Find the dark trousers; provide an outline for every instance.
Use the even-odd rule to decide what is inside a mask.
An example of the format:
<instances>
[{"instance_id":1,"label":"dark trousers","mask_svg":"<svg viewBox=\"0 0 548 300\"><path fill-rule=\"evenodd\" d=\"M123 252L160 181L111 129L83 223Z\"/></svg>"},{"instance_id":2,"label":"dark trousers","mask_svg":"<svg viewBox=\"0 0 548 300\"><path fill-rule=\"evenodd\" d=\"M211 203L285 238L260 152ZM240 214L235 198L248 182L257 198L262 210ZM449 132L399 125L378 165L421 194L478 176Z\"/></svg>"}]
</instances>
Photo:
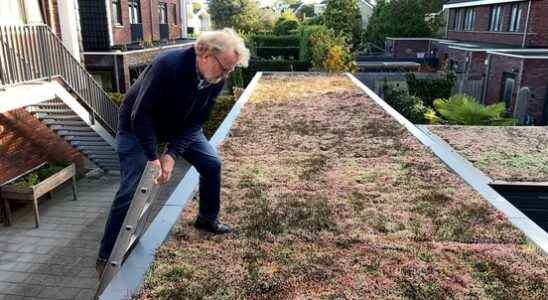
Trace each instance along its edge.
<instances>
[{"instance_id":1,"label":"dark trousers","mask_svg":"<svg viewBox=\"0 0 548 300\"><path fill-rule=\"evenodd\" d=\"M130 205L141 176L146 166L147 160L142 149L133 134L125 133L119 133L116 138L118 155L120 162L121 183L113 202L105 227L98 258L108 259ZM199 209L199 216L214 222L218 218L220 206L221 161L215 150L209 143L201 130L190 132L188 138L188 146L183 154L184 158L197 169L200 175L199 190L200 194Z\"/></svg>"}]
</instances>

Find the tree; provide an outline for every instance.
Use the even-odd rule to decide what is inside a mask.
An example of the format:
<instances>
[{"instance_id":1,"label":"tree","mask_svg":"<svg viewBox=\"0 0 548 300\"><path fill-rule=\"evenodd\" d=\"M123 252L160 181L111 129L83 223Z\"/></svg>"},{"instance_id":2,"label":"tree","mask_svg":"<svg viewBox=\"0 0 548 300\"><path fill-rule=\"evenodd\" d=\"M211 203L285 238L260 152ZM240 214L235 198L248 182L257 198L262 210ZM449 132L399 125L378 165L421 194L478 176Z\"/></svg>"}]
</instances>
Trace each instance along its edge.
<instances>
[{"instance_id":1,"label":"tree","mask_svg":"<svg viewBox=\"0 0 548 300\"><path fill-rule=\"evenodd\" d=\"M255 33L264 30L271 29L272 23L272 18L268 15L268 11L260 9L256 1L250 0L209 0L209 11L215 28L231 27L238 31L242 31L248 33Z\"/></svg>"},{"instance_id":2,"label":"tree","mask_svg":"<svg viewBox=\"0 0 548 300\"><path fill-rule=\"evenodd\" d=\"M326 8L323 15L325 25L329 28L333 29L337 34L341 33L345 35L350 39L353 46L356 47L360 44L361 40L362 22L357 0L328 0Z\"/></svg>"},{"instance_id":3,"label":"tree","mask_svg":"<svg viewBox=\"0 0 548 300\"><path fill-rule=\"evenodd\" d=\"M427 37L432 35L432 31L425 19L425 7L423 3L429 0L390 0L389 2L385 0L379 0L375 8L367 26L365 36L367 41L371 42L378 45L384 45L385 37Z\"/></svg>"}]
</instances>

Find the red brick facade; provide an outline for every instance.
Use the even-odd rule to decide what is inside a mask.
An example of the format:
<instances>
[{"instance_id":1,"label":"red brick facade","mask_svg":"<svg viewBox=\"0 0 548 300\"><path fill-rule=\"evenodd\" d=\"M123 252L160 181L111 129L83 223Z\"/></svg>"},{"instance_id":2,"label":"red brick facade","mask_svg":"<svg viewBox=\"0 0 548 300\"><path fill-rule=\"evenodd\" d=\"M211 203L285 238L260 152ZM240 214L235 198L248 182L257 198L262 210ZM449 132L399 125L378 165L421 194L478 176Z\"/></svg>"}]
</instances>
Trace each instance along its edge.
<instances>
[{"instance_id":1,"label":"red brick facade","mask_svg":"<svg viewBox=\"0 0 548 300\"><path fill-rule=\"evenodd\" d=\"M521 78L520 74L522 59L503 56L497 55L492 55L491 59L489 75L487 82L487 92L485 100L485 104L492 104L500 101L502 92L502 78L505 73L515 75L515 79L516 87L521 86ZM513 98L514 99L518 89L514 89Z\"/></svg>"},{"instance_id":2,"label":"red brick facade","mask_svg":"<svg viewBox=\"0 0 548 300\"><path fill-rule=\"evenodd\" d=\"M75 162L79 171L83 173L85 157L69 144L57 135L50 129L23 109L18 109L0 114L0 184L9 180L37 166L41 163L47 161L69 160Z\"/></svg>"},{"instance_id":3,"label":"red brick facade","mask_svg":"<svg viewBox=\"0 0 548 300\"><path fill-rule=\"evenodd\" d=\"M169 29L169 40L177 39L181 37L181 20L178 0L140 0L140 8L143 36L143 41L160 41L159 16L159 3L167 3L167 18ZM113 20L112 31L114 45L122 45L131 43L131 28L129 16L128 0L120 0L121 5L122 25L116 25ZM108 10L112 10L111 6Z\"/></svg>"},{"instance_id":4,"label":"red brick facade","mask_svg":"<svg viewBox=\"0 0 548 300\"><path fill-rule=\"evenodd\" d=\"M528 1L517 2L502 4L502 28L500 32L489 31L490 14L492 5L474 6L475 20L472 30L467 31L463 29L463 21L465 8L456 8L450 9L449 14L448 31L447 38L451 40L466 41L503 44L521 46L523 42L528 10ZM531 6L525 46L528 47L547 47L548 45L548 14L548 0L533 0ZM516 32L509 32L510 21L511 17L511 8L513 4L518 4L521 9L519 28ZM456 28L453 28L455 18L457 18L456 24Z\"/></svg>"}]
</instances>

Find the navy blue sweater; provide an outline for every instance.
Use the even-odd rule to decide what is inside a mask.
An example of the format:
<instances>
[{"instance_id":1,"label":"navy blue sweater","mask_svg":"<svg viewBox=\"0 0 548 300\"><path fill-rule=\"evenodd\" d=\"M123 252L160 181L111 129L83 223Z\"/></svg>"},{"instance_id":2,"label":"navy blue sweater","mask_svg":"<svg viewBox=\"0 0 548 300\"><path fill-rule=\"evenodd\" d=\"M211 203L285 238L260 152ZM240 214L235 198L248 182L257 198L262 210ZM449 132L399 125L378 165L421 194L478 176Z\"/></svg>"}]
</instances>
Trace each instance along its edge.
<instances>
[{"instance_id":1,"label":"navy blue sweater","mask_svg":"<svg viewBox=\"0 0 548 300\"><path fill-rule=\"evenodd\" d=\"M125 96L120 110L118 127L120 133L134 133L148 160L154 160L158 158L156 149L158 141L164 141L168 143L167 153L175 156L182 155L188 142L185 138L189 131L201 128L211 112L216 98L223 88L224 81L209 86L201 89L197 87L200 79L197 71L196 60L196 55L193 47L171 50L158 54L127 92Z\"/></svg>"}]
</instances>

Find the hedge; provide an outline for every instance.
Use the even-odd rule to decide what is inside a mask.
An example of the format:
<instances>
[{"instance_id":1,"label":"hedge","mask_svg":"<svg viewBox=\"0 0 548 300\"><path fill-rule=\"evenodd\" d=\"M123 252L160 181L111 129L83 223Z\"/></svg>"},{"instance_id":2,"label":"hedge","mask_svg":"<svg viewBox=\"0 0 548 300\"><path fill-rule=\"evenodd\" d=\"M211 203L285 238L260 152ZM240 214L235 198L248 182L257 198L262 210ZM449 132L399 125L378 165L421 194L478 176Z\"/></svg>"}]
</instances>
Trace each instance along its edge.
<instances>
[{"instance_id":1,"label":"hedge","mask_svg":"<svg viewBox=\"0 0 548 300\"><path fill-rule=\"evenodd\" d=\"M304 72L308 71L311 67L310 62L303 61L281 60L250 60L248 68L242 69L242 74L244 85L246 87L256 73L261 71L266 72L271 71L290 72L295 71Z\"/></svg>"},{"instance_id":2,"label":"hedge","mask_svg":"<svg viewBox=\"0 0 548 300\"><path fill-rule=\"evenodd\" d=\"M310 40L310 35L316 31L321 29L323 27L320 25L313 25L309 26L301 26L299 30L300 41L299 45L300 49L299 54L299 60L304 61L311 61Z\"/></svg>"},{"instance_id":3,"label":"hedge","mask_svg":"<svg viewBox=\"0 0 548 300\"><path fill-rule=\"evenodd\" d=\"M300 41L300 35L251 35L250 40L256 48L263 47L299 47Z\"/></svg>"},{"instance_id":4,"label":"hedge","mask_svg":"<svg viewBox=\"0 0 548 300\"><path fill-rule=\"evenodd\" d=\"M298 47L258 47L255 49L257 58L270 59L276 57L282 57L287 60L294 60L299 58L299 54L300 48Z\"/></svg>"}]
</instances>

